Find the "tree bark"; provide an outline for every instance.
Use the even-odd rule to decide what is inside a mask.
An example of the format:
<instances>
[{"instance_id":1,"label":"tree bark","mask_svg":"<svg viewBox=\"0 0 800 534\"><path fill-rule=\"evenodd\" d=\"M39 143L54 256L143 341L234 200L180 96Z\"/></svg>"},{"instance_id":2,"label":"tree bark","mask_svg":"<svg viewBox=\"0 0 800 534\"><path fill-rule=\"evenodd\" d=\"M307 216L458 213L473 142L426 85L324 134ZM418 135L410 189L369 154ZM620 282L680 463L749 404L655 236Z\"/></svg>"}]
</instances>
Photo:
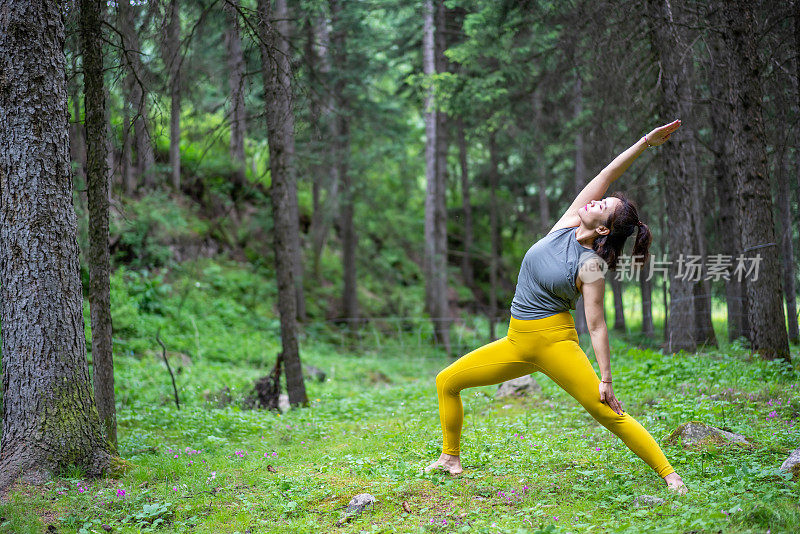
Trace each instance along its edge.
<instances>
[{"instance_id":1,"label":"tree bark","mask_svg":"<svg viewBox=\"0 0 800 534\"><path fill-rule=\"evenodd\" d=\"M620 332L626 332L626 326L624 314L624 310L622 290L622 284L620 280L618 280L616 274L610 277L610 284L612 288L614 303L614 308L615 312L613 329Z\"/></svg>"},{"instance_id":2,"label":"tree bark","mask_svg":"<svg viewBox=\"0 0 800 534\"><path fill-rule=\"evenodd\" d=\"M463 240L464 254L462 258L462 275L464 279L465 285L471 289L475 287L473 266L472 259L472 253L474 237L473 232L473 218L471 200L470 182L468 171L467 148L465 130L463 122L460 118L457 123L457 130L459 150L459 159L461 174L461 186L462 208L464 215L463 231L464 235Z\"/></svg>"},{"instance_id":3,"label":"tree bark","mask_svg":"<svg viewBox=\"0 0 800 534\"><path fill-rule=\"evenodd\" d=\"M54 1L1 0L0 7L0 116L7 118L0 123L0 219L0 312L2 317L3 433L0 442L0 492L16 480L39 483L57 470L72 464L81 466L90 475L99 475L111 465L108 443L104 440L94 400L86 357L80 285L76 218L72 203L72 178L70 170L62 4Z\"/></svg>"},{"instance_id":4,"label":"tree bark","mask_svg":"<svg viewBox=\"0 0 800 534\"><path fill-rule=\"evenodd\" d=\"M321 279L320 264L321 255L329 236L334 214L339 213L339 168L336 164L336 154L337 124L334 118L334 101L331 90L324 87L318 100L311 99L310 110L315 124L319 124L321 128L316 153L320 154L319 163L314 165L314 182L312 186L312 195L313 209L311 225L311 233L314 277L319 281ZM324 86L329 83L331 71L330 48L330 37L327 18L320 16L316 22L309 21L309 35L306 56L312 79L319 78Z\"/></svg>"},{"instance_id":5,"label":"tree bark","mask_svg":"<svg viewBox=\"0 0 800 534\"><path fill-rule=\"evenodd\" d=\"M586 182L586 168L584 154L584 143L582 129L579 125L575 134L575 165L573 182L575 195L579 194ZM578 334L584 334L588 333L588 327L585 312L584 300L581 295L576 303L575 320L575 326ZM583 113L583 104L582 81L580 76L576 72L574 91L574 99L573 118L577 121ZM548 211L547 220L543 226L545 234L548 230L549 222L549 210L546 209L547 203L546 191L544 189L545 182L544 172L540 172L540 178L543 182L540 186L540 200L543 196L543 201L545 209L540 210L544 216L545 211Z\"/></svg>"},{"instance_id":6,"label":"tree bark","mask_svg":"<svg viewBox=\"0 0 800 534\"><path fill-rule=\"evenodd\" d=\"M337 74L334 86L334 98L337 110L335 116L336 134L334 138L335 164L338 169L337 175L341 181L339 224L342 232L342 251L343 283L342 306L344 318L354 325L359 316L357 291L356 262L357 235L354 226L354 193L351 174L349 170L350 138L350 129L348 104L350 97L346 90L347 55L346 30L342 17L343 4L342 0L330 0L332 20L331 51L333 69Z\"/></svg>"},{"instance_id":7,"label":"tree bark","mask_svg":"<svg viewBox=\"0 0 800 534\"><path fill-rule=\"evenodd\" d=\"M244 141L246 130L246 115L243 86L244 82L244 62L241 44L241 39L239 21L239 0L227 0L223 7L227 20L227 24L225 32L225 41L227 56L229 93L230 103L230 156L235 165L234 180L234 188L236 197L244 186L246 179L245 174L246 160L244 148Z\"/></svg>"},{"instance_id":8,"label":"tree bark","mask_svg":"<svg viewBox=\"0 0 800 534\"><path fill-rule=\"evenodd\" d=\"M659 154L664 166L664 179L666 190L666 212L669 226L668 239L670 258L669 294L670 298L668 328L665 332L666 348L669 352L687 351L694 352L697 346L697 334L694 300L694 282L686 279L677 272L680 259L694 253L693 242L695 235L691 180L696 179L696 155L693 144L689 141L693 136L693 128L685 123L677 135L659 148ZM651 32L651 44L661 71L661 98L659 104L662 120L672 117L691 117L691 97L688 84L688 62L692 56L687 53L685 43L680 39L670 0L648 0L647 10Z\"/></svg>"},{"instance_id":9,"label":"tree bark","mask_svg":"<svg viewBox=\"0 0 800 534\"><path fill-rule=\"evenodd\" d=\"M142 183L147 187L153 187L155 183L154 176L155 156L148 128L149 108L144 87L144 68L140 58L141 48L135 26L132 9L129 0L118 0L118 12L119 28L122 39L122 58L126 67L125 82L129 110L133 127L133 146L136 152L136 160L137 182Z\"/></svg>"},{"instance_id":10,"label":"tree bark","mask_svg":"<svg viewBox=\"0 0 800 534\"><path fill-rule=\"evenodd\" d=\"M437 307L439 311L439 319L436 324L435 332L437 341L442 345L447 353L451 353L449 329L450 325L448 298L447 269L448 269L446 191L447 193L447 157L449 142L446 113L437 107L436 116L437 125L435 141L436 147L436 196L435 237L437 244L436 264L434 270L436 288ZM447 72L448 64L444 53L446 49L446 12L444 0L435 0L436 13L435 32L435 66L437 73Z\"/></svg>"},{"instance_id":11,"label":"tree bark","mask_svg":"<svg viewBox=\"0 0 800 534\"><path fill-rule=\"evenodd\" d=\"M732 64L727 71L732 99L731 137L733 141L733 170L738 182L737 195L738 217L749 223L741 229L744 262L747 266L758 265L758 274L746 278L747 296L747 313L753 349L766 359L782 359L790 361L786 324L782 300L783 293L778 252L778 243L775 235L766 152L766 140L762 116L762 90L760 84L761 65L758 55L755 16L749 3L731 3L719 0L714 3L723 21L722 39Z\"/></svg>"},{"instance_id":12,"label":"tree bark","mask_svg":"<svg viewBox=\"0 0 800 534\"><path fill-rule=\"evenodd\" d=\"M106 105L103 72L103 35L102 22L105 3L101 0L81 0L81 26L80 31L83 60L87 148L87 162L86 169L89 216L89 263L90 279L89 298L90 304L93 380L95 399L99 416L106 438L116 450L117 443L112 340L112 326L110 302L109 213L109 177L107 165L106 120Z\"/></svg>"},{"instance_id":13,"label":"tree bark","mask_svg":"<svg viewBox=\"0 0 800 534\"><path fill-rule=\"evenodd\" d=\"M730 129L733 98L728 81L731 75L727 72L730 67L729 55L720 36L711 34L710 39L711 59L713 71L716 75L709 77L709 87L712 100L712 108L709 114L711 126L713 163L718 204L716 223L717 234L723 236L720 253L733 259L742 249L740 224L736 202L736 191L737 185L732 166L733 156L733 140L730 135ZM734 276L725 281L726 297L728 340L733 341L741 337L749 338L749 327L746 316L746 293L744 281L740 281ZM713 24L722 24L717 10Z\"/></svg>"},{"instance_id":14,"label":"tree bark","mask_svg":"<svg viewBox=\"0 0 800 534\"><path fill-rule=\"evenodd\" d=\"M171 102L170 113L170 148L169 155L171 170L171 185L176 191L180 189L181 182L180 178L181 164L180 146L181 80L181 65L182 59L180 51L180 0L170 0L170 8L169 21L167 29L167 45L169 72L169 86Z\"/></svg>"},{"instance_id":15,"label":"tree bark","mask_svg":"<svg viewBox=\"0 0 800 534\"><path fill-rule=\"evenodd\" d=\"M653 260L651 256L646 265L642 266L639 272L639 285L642 304L642 333L648 336L653 336L654 330L652 311L652 285L651 281L648 277L649 273L649 262ZM638 208L640 219L647 221L649 219L644 207L648 204L647 189L642 189L638 198L639 203Z\"/></svg>"},{"instance_id":16,"label":"tree bark","mask_svg":"<svg viewBox=\"0 0 800 534\"><path fill-rule=\"evenodd\" d=\"M498 261L499 248L498 243L498 219L496 193L499 182L499 176L496 137L496 133L491 132L489 141L490 159L489 178L490 200L490 281L489 310L489 340L493 342L496 338L495 333L495 324L497 320L497 309Z\"/></svg>"},{"instance_id":17,"label":"tree bark","mask_svg":"<svg viewBox=\"0 0 800 534\"><path fill-rule=\"evenodd\" d=\"M780 213L780 232L782 269L788 330L788 338L791 343L798 343L800 339L798 328L795 275L795 266L792 235L792 228L791 199L789 183L791 172L791 166L785 141L781 146L778 153L778 194L777 202Z\"/></svg>"},{"instance_id":18,"label":"tree bark","mask_svg":"<svg viewBox=\"0 0 800 534\"><path fill-rule=\"evenodd\" d=\"M271 0L258 0L257 23L259 45L262 57L265 94L265 112L268 130L270 165L272 181L271 194L274 222L274 240L281 334L286 381L290 404L295 406L308 404L300 360L297 333L297 294L295 282L296 255L293 246L299 241L298 232L296 180L294 162L294 120L292 106L291 69L286 38L287 34L280 31L277 23L273 22ZM275 19L285 21L285 5L282 0L277 0Z\"/></svg>"},{"instance_id":19,"label":"tree bark","mask_svg":"<svg viewBox=\"0 0 800 534\"><path fill-rule=\"evenodd\" d=\"M427 181L425 205L425 248L424 271L426 283L426 308L431 317L435 340L444 347L446 352L450 353L449 326L445 320L446 308L446 248L442 246L442 223L445 216L441 211L444 189L440 183L443 177L439 175L441 169L437 155L440 145L437 141L441 124L437 116L433 85L427 89L425 100L426 148L426 177ZM425 0L423 11L423 72L432 81L432 76L437 72L436 63L436 51L434 20L434 0Z\"/></svg>"}]
</instances>

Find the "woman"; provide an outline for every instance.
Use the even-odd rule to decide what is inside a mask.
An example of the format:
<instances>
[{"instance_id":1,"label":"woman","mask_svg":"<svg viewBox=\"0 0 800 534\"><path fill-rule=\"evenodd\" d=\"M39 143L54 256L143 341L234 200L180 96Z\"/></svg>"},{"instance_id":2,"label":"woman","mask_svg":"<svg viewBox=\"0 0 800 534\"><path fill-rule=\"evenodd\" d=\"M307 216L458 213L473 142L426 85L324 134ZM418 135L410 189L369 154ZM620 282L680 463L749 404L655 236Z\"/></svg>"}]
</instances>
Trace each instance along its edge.
<instances>
[{"instance_id":1,"label":"woman","mask_svg":"<svg viewBox=\"0 0 800 534\"><path fill-rule=\"evenodd\" d=\"M623 409L613 390L608 335L603 312L604 274L607 269L614 269L627 237L638 229L633 252L642 262L646 259L651 239L649 228L639 220L636 208L622 195L602 198L608 188L646 148L663 144L680 125L680 119L652 131L616 158L583 189L549 234L532 246L523 260L511 309L511 318L507 336L467 354L439 373L436 379L440 418L443 434L443 453L425 470L442 469L454 475L462 471L459 446L463 417L460 391L466 388L499 383L537 371L543 372L579 402L595 419L622 439L627 446L661 476L671 490L684 494L687 490L680 476L676 473L651 435ZM601 375L600 381L579 345L579 341L569 309L574 309L579 293L583 295L588 328Z\"/></svg>"}]
</instances>

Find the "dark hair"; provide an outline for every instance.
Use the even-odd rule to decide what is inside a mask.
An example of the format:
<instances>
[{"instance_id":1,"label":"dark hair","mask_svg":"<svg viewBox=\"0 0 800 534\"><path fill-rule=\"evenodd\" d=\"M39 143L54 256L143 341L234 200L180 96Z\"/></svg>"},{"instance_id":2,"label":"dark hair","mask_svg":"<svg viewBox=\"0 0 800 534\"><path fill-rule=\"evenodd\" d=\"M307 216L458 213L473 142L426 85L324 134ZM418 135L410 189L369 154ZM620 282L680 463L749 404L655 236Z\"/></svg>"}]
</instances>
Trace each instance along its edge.
<instances>
[{"instance_id":1,"label":"dark hair","mask_svg":"<svg viewBox=\"0 0 800 534\"><path fill-rule=\"evenodd\" d=\"M634 265L644 265L649 257L649 249L652 239L652 235L647 225L640 221L637 208L623 193L617 192L610 196L618 198L622 201L619 206L603 225L611 229L608 235L602 235L595 239L592 246L596 253L607 263L609 270L615 270L618 259L622 252L626 240L638 229L632 253Z\"/></svg>"}]
</instances>

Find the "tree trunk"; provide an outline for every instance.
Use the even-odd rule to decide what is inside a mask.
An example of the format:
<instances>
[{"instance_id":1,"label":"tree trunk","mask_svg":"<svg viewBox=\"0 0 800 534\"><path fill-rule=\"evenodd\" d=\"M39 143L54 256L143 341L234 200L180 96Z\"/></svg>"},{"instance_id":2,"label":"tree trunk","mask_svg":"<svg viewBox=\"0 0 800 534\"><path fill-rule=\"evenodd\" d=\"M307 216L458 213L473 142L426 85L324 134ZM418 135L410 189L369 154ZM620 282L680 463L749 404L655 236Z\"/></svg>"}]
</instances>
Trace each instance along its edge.
<instances>
[{"instance_id":1,"label":"tree trunk","mask_svg":"<svg viewBox=\"0 0 800 534\"><path fill-rule=\"evenodd\" d=\"M128 89L127 99L128 99L133 127L133 143L136 153L137 182L142 184L151 189L155 184L154 176L155 156L148 128L149 110L147 103L147 96L144 90L144 69L140 57L141 48L135 26L132 9L129 0L118 0L118 8L119 28L122 39L123 55L123 61L126 67L125 84Z\"/></svg>"},{"instance_id":2,"label":"tree trunk","mask_svg":"<svg viewBox=\"0 0 800 534\"><path fill-rule=\"evenodd\" d=\"M70 168L62 4L54 1L1 0L0 9L0 116L14 119L0 121L0 249L0 315L2 319L3 431L0 446L0 492L16 480L39 483L55 471L72 464L80 466L90 475L99 475L111 465L108 443L104 440L92 392L85 347L76 218L72 203L72 179Z\"/></svg>"},{"instance_id":3,"label":"tree trunk","mask_svg":"<svg viewBox=\"0 0 800 534\"><path fill-rule=\"evenodd\" d=\"M783 293L777 243L775 235L766 152L766 141L762 116L762 91L759 78L762 69L758 55L754 13L751 5L744 3L730 3L719 0L714 2L723 20L723 39L731 64L728 70L730 90L733 97L732 106L731 137L733 141L733 169L738 182L737 201L739 219L749 223L741 229L743 265L758 267L758 274L746 277L747 297L747 313L752 339L752 348L764 358L790 360L785 318L782 300Z\"/></svg>"},{"instance_id":4,"label":"tree trunk","mask_svg":"<svg viewBox=\"0 0 800 534\"><path fill-rule=\"evenodd\" d=\"M170 0L170 17L167 29L167 46L169 73L169 87L171 100L170 115L170 146L169 155L171 170L171 185L176 191L180 189L181 156L180 151L180 131L181 94L180 79L182 59L180 51L180 0Z\"/></svg>"},{"instance_id":5,"label":"tree trunk","mask_svg":"<svg viewBox=\"0 0 800 534\"><path fill-rule=\"evenodd\" d=\"M473 266L472 261L473 237L473 217L472 213L470 183L468 171L467 150L466 136L463 122L460 118L457 123L457 130L459 150L459 156L461 175L461 183L462 205L464 216L463 230L464 234L463 241L464 254L462 258L462 274L465 285L471 289L475 287Z\"/></svg>"},{"instance_id":6,"label":"tree trunk","mask_svg":"<svg viewBox=\"0 0 800 534\"><path fill-rule=\"evenodd\" d=\"M136 186L135 178L133 174L131 157L133 147L132 138L131 106L127 97L130 93L128 90L128 81L131 79L127 76L123 85L125 92L122 105L123 110L122 129L122 146L120 158L120 172L124 193L129 196L134 193Z\"/></svg>"},{"instance_id":7,"label":"tree trunk","mask_svg":"<svg viewBox=\"0 0 800 534\"><path fill-rule=\"evenodd\" d=\"M652 284L649 278L649 267L652 256L646 265L642 266L639 272L639 285L642 304L642 333L648 336L652 336L654 332L652 313ZM648 202L647 190L642 188L638 198L639 203L638 208L640 219L647 221L649 218L645 209Z\"/></svg>"},{"instance_id":8,"label":"tree trunk","mask_svg":"<svg viewBox=\"0 0 800 534\"><path fill-rule=\"evenodd\" d=\"M442 248L442 222L444 215L440 210L444 188L440 185L438 149L440 145L437 141L440 124L437 115L432 85L427 91L425 99L426 149L426 177L427 181L425 205L425 248L424 271L426 283L426 308L431 317L434 334L437 343L444 346L446 352L450 352L448 323L444 320L446 312L446 265L446 249ZM424 4L423 37L423 73L431 80L436 71L436 50L434 34L434 0L426 0Z\"/></svg>"},{"instance_id":9,"label":"tree trunk","mask_svg":"<svg viewBox=\"0 0 800 534\"><path fill-rule=\"evenodd\" d=\"M320 259L329 236L334 214L339 213L339 167L336 163L338 145L333 141L338 138L334 109L334 100L330 90L321 90L319 106L316 99L311 99L311 113L321 128L320 137L324 138L320 143L318 151L321 163L314 174L314 183L312 187L313 209L311 231L314 276L317 280L321 280ZM307 54L312 79L319 76L323 85L329 85L331 68L330 61L330 37L327 21L324 16L320 16L315 24L310 23L311 28Z\"/></svg>"},{"instance_id":10,"label":"tree trunk","mask_svg":"<svg viewBox=\"0 0 800 534\"><path fill-rule=\"evenodd\" d=\"M789 182L791 174L791 166L785 141L780 148L778 155L778 194L777 202L780 212L780 238L783 282L785 290L785 298L789 341L794 344L799 342L796 295L795 278L795 266L792 237L793 229L791 209L791 200Z\"/></svg>"},{"instance_id":11,"label":"tree trunk","mask_svg":"<svg viewBox=\"0 0 800 534\"><path fill-rule=\"evenodd\" d=\"M447 273L448 263L446 218L447 158L449 140L447 125L447 117L445 111L437 110L435 114L437 123L435 140L436 148L436 188L435 201L436 205L435 228L435 239L437 243L437 252L434 273L436 288L437 308L439 312L439 319L436 323L435 331L437 342L441 344L447 353L451 353L449 329L450 325L448 298ZM438 73L447 72L447 60L444 54L446 47L446 12L443 0L436 0L435 45L435 68Z\"/></svg>"},{"instance_id":12,"label":"tree trunk","mask_svg":"<svg viewBox=\"0 0 800 534\"><path fill-rule=\"evenodd\" d=\"M586 182L586 168L584 154L584 145L582 129L579 125L575 134L575 163L573 185L574 183L574 195L579 194ZM581 295L576 303L575 320L575 325L577 333L582 334L588 333L588 327L585 312L584 300ZM582 98L582 80L576 73L575 84L573 118L577 121L583 113ZM540 172L540 178L543 182L540 186L540 200L543 196L545 205L547 201L546 192L543 187L546 182L546 178L544 172ZM545 224L544 234L549 228L549 219Z\"/></svg>"},{"instance_id":13,"label":"tree trunk","mask_svg":"<svg viewBox=\"0 0 800 534\"><path fill-rule=\"evenodd\" d=\"M102 0L81 0L81 49L83 61L87 148L87 162L86 169L89 216L89 250L88 259L90 275L89 299L90 303L93 379L95 399L100 420L107 440L116 448L117 444L112 341L112 327L110 303L109 212L109 178L107 165L106 122L106 108L102 49L103 41L102 21L105 4Z\"/></svg>"},{"instance_id":14,"label":"tree trunk","mask_svg":"<svg viewBox=\"0 0 800 534\"><path fill-rule=\"evenodd\" d=\"M499 177L496 138L496 133L492 132L489 139L490 161L489 175L490 203L490 285L489 308L489 340L493 342L496 338L495 333L495 324L497 320L498 250L498 216L497 209L496 192L499 182Z\"/></svg>"},{"instance_id":15,"label":"tree trunk","mask_svg":"<svg viewBox=\"0 0 800 534\"><path fill-rule=\"evenodd\" d=\"M621 281L617 279L616 272L610 279L614 302L614 308L615 312L613 329L622 332L626 332L626 326L624 314L624 310L622 290L622 285Z\"/></svg>"},{"instance_id":16,"label":"tree trunk","mask_svg":"<svg viewBox=\"0 0 800 534\"><path fill-rule=\"evenodd\" d=\"M693 241L695 236L691 180L697 179L696 170L696 155L692 141L693 128L685 123L678 134L658 149L664 168L666 211L669 227L668 238L670 254L669 307L668 331L665 332L666 350L676 352L680 350L695 351L697 346L694 298L694 282L686 279L677 271L681 259L694 253ZM661 88L660 115L663 121L673 117L692 117L687 63L692 57L682 39L678 38L679 29L669 0L648 0L647 10L651 32L651 44L661 68Z\"/></svg>"},{"instance_id":17,"label":"tree trunk","mask_svg":"<svg viewBox=\"0 0 800 534\"><path fill-rule=\"evenodd\" d=\"M245 172L246 163L244 147L244 139L246 131L246 115L243 86L244 80L244 61L242 52L239 19L239 0L229 0L224 3L223 8L226 14L227 22L225 33L225 41L227 56L230 109L230 156L235 165L234 182L235 198L238 196L246 181Z\"/></svg>"},{"instance_id":18,"label":"tree trunk","mask_svg":"<svg viewBox=\"0 0 800 534\"><path fill-rule=\"evenodd\" d=\"M711 124L713 164L718 205L716 224L717 235L723 236L720 253L733 259L742 249L740 224L736 202L736 182L732 165L733 157L733 140L730 135L731 107L733 100L728 81L729 55L719 36L711 34L710 39L713 70L716 75L709 77L709 86L712 102L712 108L709 114ZM749 327L746 320L746 293L744 283L731 276L725 281L728 336L730 342L742 337L749 338Z\"/></svg>"},{"instance_id":19,"label":"tree trunk","mask_svg":"<svg viewBox=\"0 0 800 534\"><path fill-rule=\"evenodd\" d=\"M281 334L286 381L290 404L294 406L308 404L300 360L297 333L297 294L295 282L295 267L296 255L292 247L299 241L298 232L296 181L294 163L294 120L292 108L291 68L288 54L287 33L281 33L272 19L271 0L259 0L257 25L259 45L262 57L265 94L265 113L267 124L271 175L272 179L271 194L274 223L274 240ZM278 0L274 19L285 21L285 4Z\"/></svg>"},{"instance_id":20,"label":"tree trunk","mask_svg":"<svg viewBox=\"0 0 800 534\"><path fill-rule=\"evenodd\" d=\"M544 143L539 137L536 144L538 154L535 156L536 160L534 166L538 183L537 192L540 231L541 235L546 235L551 226L549 206L549 200L547 192L547 185L551 181L547 173L545 160L543 156ZM543 120L541 90L538 89L532 92L532 99L533 119L536 124L542 124Z\"/></svg>"},{"instance_id":21,"label":"tree trunk","mask_svg":"<svg viewBox=\"0 0 800 534\"><path fill-rule=\"evenodd\" d=\"M359 316L357 292L356 259L357 237L354 226L354 194L351 175L349 170L350 130L348 104L350 97L346 90L347 55L346 30L342 17L343 0L330 0L332 20L331 50L332 66L337 75L334 90L337 112L335 116L336 134L334 138L335 164L338 168L338 176L341 181L341 209L339 221L342 233L342 247L343 287L342 301L344 317L354 325Z\"/></svg>"}]
</instances>

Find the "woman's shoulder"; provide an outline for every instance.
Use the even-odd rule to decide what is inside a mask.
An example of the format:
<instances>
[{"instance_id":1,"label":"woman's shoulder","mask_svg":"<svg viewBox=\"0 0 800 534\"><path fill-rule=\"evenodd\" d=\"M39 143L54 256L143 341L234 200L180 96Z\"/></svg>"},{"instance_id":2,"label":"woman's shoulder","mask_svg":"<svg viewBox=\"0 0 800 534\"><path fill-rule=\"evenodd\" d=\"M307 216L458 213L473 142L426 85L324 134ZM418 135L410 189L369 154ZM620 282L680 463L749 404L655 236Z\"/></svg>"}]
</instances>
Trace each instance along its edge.
<instances>
[{"instance_id":1,"label":"woman's shoulder","mask_svg":"<svg viewBox=\"0 0 800 534\"><path fill-rule=\"evenodd\" d=\"M568 230L573 230L578 227L576 226L561 225L559 226L558 224L552 228L546 235L546 236L550 236L551 234L558 233L563 233Z\"/></svg>"}]
</instances>

